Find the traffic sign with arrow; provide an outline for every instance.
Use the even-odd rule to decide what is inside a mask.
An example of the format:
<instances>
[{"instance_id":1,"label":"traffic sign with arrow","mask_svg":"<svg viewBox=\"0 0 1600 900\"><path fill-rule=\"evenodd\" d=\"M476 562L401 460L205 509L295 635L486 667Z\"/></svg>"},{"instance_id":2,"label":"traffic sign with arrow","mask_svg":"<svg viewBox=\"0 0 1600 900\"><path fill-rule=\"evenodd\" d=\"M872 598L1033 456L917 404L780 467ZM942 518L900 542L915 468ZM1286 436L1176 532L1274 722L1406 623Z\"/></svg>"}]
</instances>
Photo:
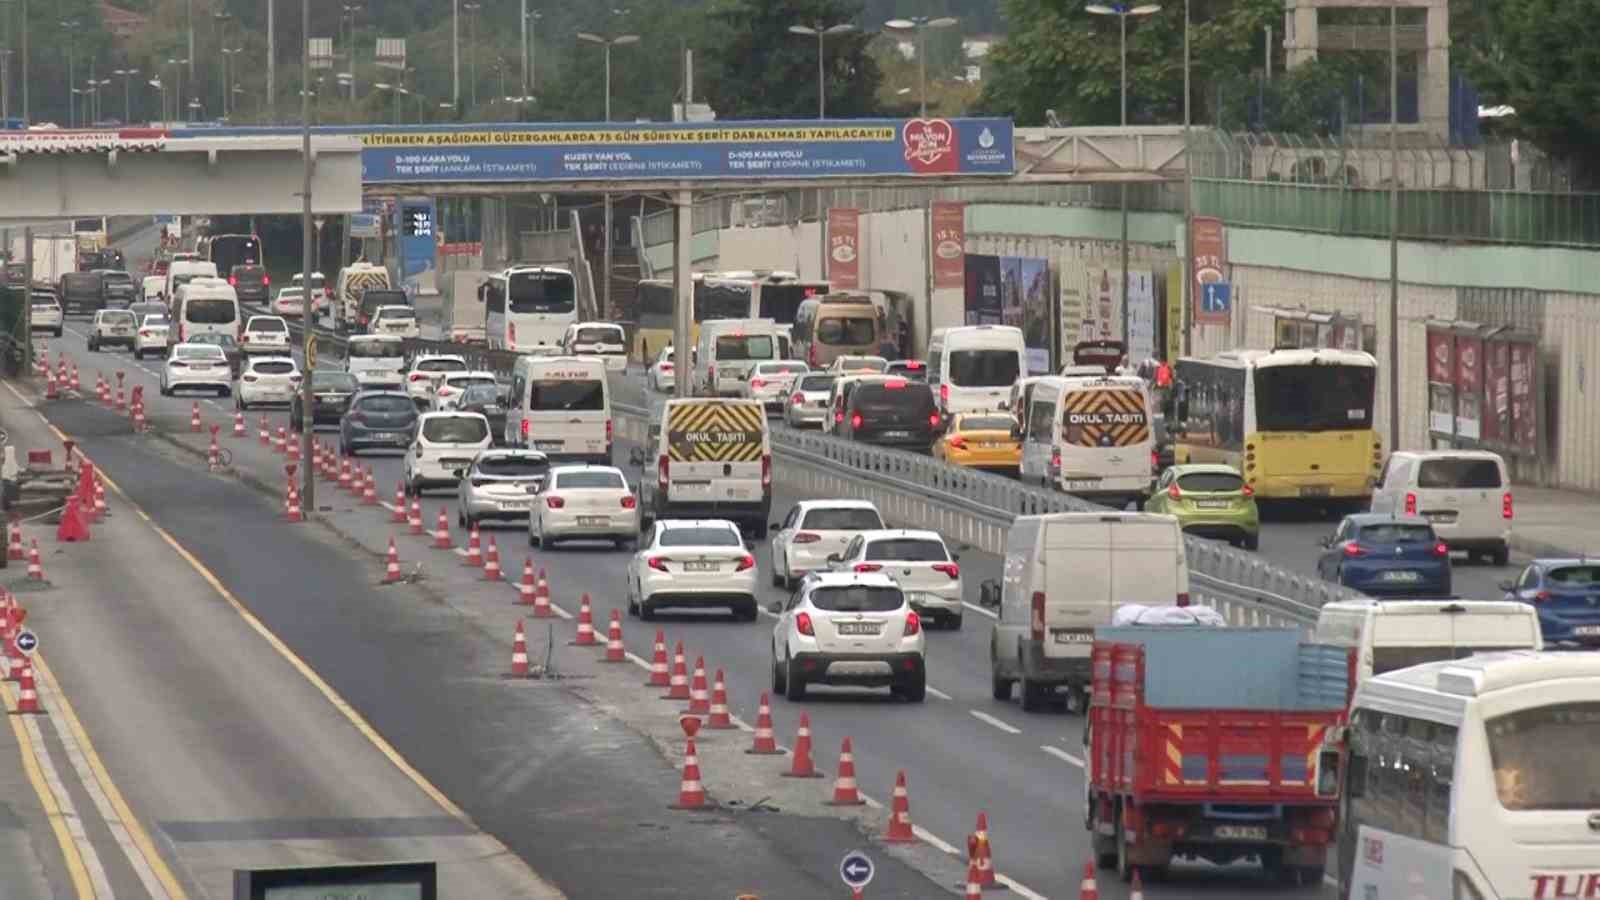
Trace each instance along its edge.
<instances>
[{"instance_id":1,"label":"traffic sign with arrow","mask_svg":"<svg viewBox=\"0 0 1600 900\"><path fill-rule=\"evenodd\" d=\"M17 650L26 655L31 655L37 648L39 642L37 636L32 631L22 631L16 635L14 643Z\"/></svg>"},{"instance_id":2,"label":"traffic sign with arrow","mask_svg":"<svg viewBox=\"0 0 1600 900\"><path fill-rule=\"evenodd\" d=\"M853 850L846 854L841 861L839 869L842 881L846 885L853 888L863 888L871 882L875 873L875 866L871 859L860 850Z\"/></svg>"}]
</instances>

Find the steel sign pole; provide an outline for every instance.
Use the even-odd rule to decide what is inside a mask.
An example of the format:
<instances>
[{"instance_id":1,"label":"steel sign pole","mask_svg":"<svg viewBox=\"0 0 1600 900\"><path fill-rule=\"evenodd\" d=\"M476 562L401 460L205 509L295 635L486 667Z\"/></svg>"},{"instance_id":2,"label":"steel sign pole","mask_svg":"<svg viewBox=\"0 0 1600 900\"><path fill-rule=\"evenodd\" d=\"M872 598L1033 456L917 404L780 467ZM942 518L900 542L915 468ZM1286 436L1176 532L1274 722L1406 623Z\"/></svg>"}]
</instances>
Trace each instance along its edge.
<instances>
[{"instance_id":1,"label":"steel sign pole","mask_svg":"<svg viewBox=\"0 0 1600 900\"><path fill-rule=\"evenodd\" d=\"M1129 210L1126 181L1119 184L1121 222L1120 251L1121 281L1121 302L1122 338L1125 362L1131 365L1131 327L1130 318L1131 306L1129 294L1130 284L1129 261ZM1118 18L1120 29L1119 50L1120 62L1120 125L1124 130L1128 124L1127 52L1126 39L1127 14L1120 14Z\"/></svg>"},{"instance_id":2,"label":"steel sign pole","mask_svg":"<svg viewBox=\"0 0 1600 900\"><path fill-rule=\"evenodd\" d=\"M303 480L301 505L307 518L315 512L315 470L311 465L314 428L306 422L309 415L314 425L312 382L314 367L314 326L316 321L312 274L313 270L312 169L310 117L310 0L302 0L302 71L301 94L303 173L302 254L303 292L306 306L303 318L303 350L305 366L301 387L302 433L300 437Z\"/></svg>"},{"instance_id":3,"label":"steel sign pole","mask_svg":"<svg viewBox=\"0 0 1600 900\"><path fill-rule=\"evenodd\" d=\"M687 189L680 189L675 193L674 214L674 253L673 270L674 292L674 394L680 398L691 397L690 383L693 376L693 358L694 350L689 341L693 319L692 241L693 193Z\"/></svg>"},{"instance_id":4,"label":"steel sign pole","mask_svg":"<svg viewBox=\"0 0 1600 900\"><path fill-rule=\"evenodd\" d=\"M1184 274L1181 291L1183 326L1182 334L1183 340L1181 355L1192 354L1193 336L1193 291L1194 273L1192 228L1193 224L1193 150L1190 142L1191 134L1191 115L1190 0L1184 0L1184 17L1183 67L1184 75L1184 217L1185 229ZM1180 355L1169 348L1168 357Z\"/></svg>"},{"instance_id":5,"label":"steel sign pole","mask_svg":"<svg viewBox=\"0 0 1600 900\"><path fill-rule=\"evenodd\" d=\"M272 123L276 121L275 73L276 69L275 50L275 7L277 0L266 0L267 16L267 48L266 97L267 122Z\"/></svg>"},{"instance_id":6,"label":"steel sign pole","mask_svg":"<svg viewBox=\"0 0 1600 900\"><path fill-rule=\"evenodd\" d=\"M606 320L611 314L612 298L611 294L613 255L613 214L612 195L608 190L603 196L604 241L603 264L603 304L597 303L596 315ZM612 121L611 98L611 54L613 43L613 38L609 35L604 47L604 115L608 125Z\"/></svg>"},{"instance_id":7,"label":"steel sign pole","mask_svg":"<svg viewBox=\"0 0 1600 900\"><path fill-rule=\"evenodd\" d=\"M1390 233L1390 254L1388 326L1388 380L1390 433L1389 448L1391 452L1399 447L1400 420L1399 375L1399 338L1398 225L1399 213L1398 168L1397 4L1391 0L1389 32L1390 105L1389 150L1391 169L1389 205Z\"/></svg>"}]
</instances>

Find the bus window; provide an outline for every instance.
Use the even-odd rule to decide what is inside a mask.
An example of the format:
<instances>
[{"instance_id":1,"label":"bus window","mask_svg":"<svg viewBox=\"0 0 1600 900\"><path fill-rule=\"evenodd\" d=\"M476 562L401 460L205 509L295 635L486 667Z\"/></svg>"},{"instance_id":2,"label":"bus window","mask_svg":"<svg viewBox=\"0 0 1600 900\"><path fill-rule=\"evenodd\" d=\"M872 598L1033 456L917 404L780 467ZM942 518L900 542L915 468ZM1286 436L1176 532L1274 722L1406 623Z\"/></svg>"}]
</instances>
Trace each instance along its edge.
<instances>
[{"instance_id":1,"label":"bus window","mask_svg":"<svg viewBox=\"0 0 1600 900\"><path fill-rule=\"evenodd\" d=\"M1313 365L1284 365L1258 368L1255 372L1256 412L1258 428L1263 431L1323 431L1367 429L1372 426L1372 411L1376 369L1371 367Z\"/></svg>"},{"instance_id":2,"label":"bus window","mask_svg":"<svg viewBox=\"0 0 1600 900\"><path fill-rule=\"evenodd\" d=\"M576 281L569 273L552 271L529 271L511 273L507 290L510 312L518 314L560 314L573 312L576 307Z\"/></svg>"},{"instance_id":3,"label":"bus window","mask_svg":"<svg viewBox=\"0 0 1600 900\"><path fill-rule=\"evenodd\" d=\"M1497 794L1501 805L1508 810L1590 810L1600 804L1600 755L1592 751L1600 736L1600 703L1580 702L1542 706L1485 720Z\"/></svg>"}]
</instances>

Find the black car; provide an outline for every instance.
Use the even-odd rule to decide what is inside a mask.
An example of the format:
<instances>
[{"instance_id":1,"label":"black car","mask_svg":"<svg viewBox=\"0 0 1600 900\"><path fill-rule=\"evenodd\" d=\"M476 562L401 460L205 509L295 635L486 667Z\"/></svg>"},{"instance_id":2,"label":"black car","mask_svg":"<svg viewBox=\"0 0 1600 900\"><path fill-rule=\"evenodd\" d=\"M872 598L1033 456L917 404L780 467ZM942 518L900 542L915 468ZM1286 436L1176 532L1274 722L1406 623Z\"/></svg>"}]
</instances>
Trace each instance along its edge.
<instances>
[{"instance_id":1,"label":"black car","mask_svg":"<svg viewBox=\"0 0 1600 900\"><path fill-rule=\"evenodd\" d=\"M351 398L348 409L340 423L340 452L354 457L361 449L379 448L403 451L412 443L420 416L409 395L403 391L378 390L361 392Z\"/></svg>"},{"instance_id":2,"label":"black car","mask_svg":"<svg viewBox=\"0 0 1600 900\"><path fill-rule=\"evenodd\" d=\"M104 308L104 300L101 288L101 280L98 274L93 272L72 272L61 275L57 289L57 296L63 308L64 315L78 315L91 316L100 309Z\"/></svg>"},{"instance_id":3,"label":"black car","mask_svg":"<svg viewBox=\"0 0 1600 900\"><path fill-rule=\"evenodd\" d=\"M480 413L489 420L492 443L495 447L503 445L507 411L499 385L485 384L472 384L466 388L456 408L462 411Z\"/></svg>"},{"instance_id":4,"label":"black car","mask_svg":"<svg viewBox=\"0 0 1600 900\"><path fill-rule=\"evenodd\" d=\"M943 423L932 394L925 383L896 376L859 381L850 393L841 421L836 424L835 430L842 438L863 442L927 450L943 431Z\"/></svg>"},{"instance_id":5,"label":"black car","mask_svg":"<svg viewBox=\"0 0 1600 900\"><path fill-rule=\"evenodd\" d=\"M405 291L385 288L372 288L363 293L355 323L356 329L363 333L367 332L378 306L387 305L411 306L411 301Z\"/></svg>"},{"instance_id":6,"label":"black car","mask_svg":"<svg viewBox=\"0 0 1600 900\"><path fill-rule=\"evenodd\" d=\"M208 332L194 335L188 338L188 343L216 345L222 349L228 361L233 376L236 380L242 371L243 353L235 337L230 334Z\"/></svg>"},{"instance_id":7,"label":"black car","mask_svg":"<svg viewBox=\"0 0 1600 900\"><path fill-rule=\"evenodd\" d=\"M318 369L312 373L310 386L313 397L312 429L320 425L339 425L348 409L351 399L361 388L355 376L343 371ZM290 401L290 428L296 432L304 431L304 417L302 411L302 394L297 392Z\"/></svg>"},{"instance_id":8,"label":"black car","mask_svg":"<svg viewBox=\"0 0 1600 900\"><path fill-rule=\"evenodd\" d=\"M269 300L270 286L270 279L263 266L254 264L234 265L227 276L230 285L234 287L238 300L243 301L265 303Z\"/></svg>"},{"instance_id":9,"label":"black car","mask_svg":"<svg viewBox=\"0 0 1600 900\"><path fill-rule=\"evenodd\" d=\"M138 299L138 288L130 274L124 271L110 270L96 270L93 274L99 277L99 286L104 308L113 309L125 309Z\"/></svg>"}]
</instances>

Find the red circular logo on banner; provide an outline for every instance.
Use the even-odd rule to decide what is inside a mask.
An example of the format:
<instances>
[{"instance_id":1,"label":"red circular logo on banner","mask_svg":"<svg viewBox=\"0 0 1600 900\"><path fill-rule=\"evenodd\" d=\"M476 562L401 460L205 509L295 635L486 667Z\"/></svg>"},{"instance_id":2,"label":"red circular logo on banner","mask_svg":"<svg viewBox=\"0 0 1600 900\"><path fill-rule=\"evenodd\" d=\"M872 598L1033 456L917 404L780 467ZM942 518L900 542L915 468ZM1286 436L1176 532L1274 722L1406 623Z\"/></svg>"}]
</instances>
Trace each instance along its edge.
<instances>
[{"instance_id":1,"label":"red circular logo on banner","mask_svg":"<svg viewBox=\"0 0 1600 900\"><path fill-rule=\"evenodd\" d=\"M914 174L957 172L958 162L955 150L955 128L945 119L912 119L905 124L902 137L906 159Z\"/></svg>"}]
</instances>

